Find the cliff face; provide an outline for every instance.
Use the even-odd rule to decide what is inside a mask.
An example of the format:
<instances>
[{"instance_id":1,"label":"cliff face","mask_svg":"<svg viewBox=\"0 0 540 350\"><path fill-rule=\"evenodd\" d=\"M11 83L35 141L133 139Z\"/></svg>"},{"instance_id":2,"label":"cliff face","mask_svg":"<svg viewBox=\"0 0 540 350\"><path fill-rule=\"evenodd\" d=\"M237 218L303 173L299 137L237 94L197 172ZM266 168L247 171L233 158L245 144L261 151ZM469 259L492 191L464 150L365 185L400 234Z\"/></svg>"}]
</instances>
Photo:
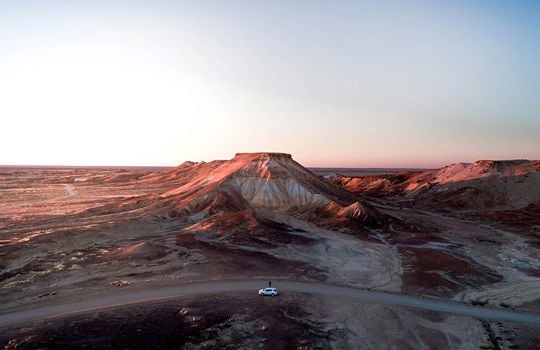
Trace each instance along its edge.
<instances>
[{"instance_id":1,"label":"cliff face","mask_svg":"<svg viewBox=\"0 0 540 350\"><path fill-rule=\"evenodd\" d=\"M292 161L292 155L287 153L273 152L256 152L252 153L236 153L233 159L234 160L254 161L255 160L268 160L272 159L275 160L288 161Z\"/></svg>"}]
</instances>

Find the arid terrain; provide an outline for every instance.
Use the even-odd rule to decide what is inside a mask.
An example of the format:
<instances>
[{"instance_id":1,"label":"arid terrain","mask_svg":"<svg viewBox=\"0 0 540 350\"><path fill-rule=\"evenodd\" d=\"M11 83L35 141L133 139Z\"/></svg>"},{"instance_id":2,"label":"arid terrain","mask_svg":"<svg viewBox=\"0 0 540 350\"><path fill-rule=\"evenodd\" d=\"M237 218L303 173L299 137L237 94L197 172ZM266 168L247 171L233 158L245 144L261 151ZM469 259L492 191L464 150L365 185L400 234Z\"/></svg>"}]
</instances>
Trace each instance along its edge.
<instances>
[{"instance_id":1,"label":"arid terrain","mask_svg":"<svg viewBox=\"0 0 540 350\"><path fill-rule=\"evenodd\" d=\"M286 153L240 153L232 159L197 163L188 161L173 169L117 168L0 168L0 315L40 307L199 281L270 280L279 289L279 280L311 281L432 299L450 300L486 308L497 308L540 314L540 161L479 161L471 164L459 163L439 169L402 172L377 170L365 176L352 176L366 172L337 169L306 169ZM272 298L259 298L254 293L212 294L123 306L47 320L38 320L6 326L0 333L0 343L7 348L174 348L197 349L230 348L304 349L351 348L381 349L458 348L473 349L540 348L540 325L489 321L446 313L353 300L346 298L291 292Z\"/></svg>"}]
</instances>

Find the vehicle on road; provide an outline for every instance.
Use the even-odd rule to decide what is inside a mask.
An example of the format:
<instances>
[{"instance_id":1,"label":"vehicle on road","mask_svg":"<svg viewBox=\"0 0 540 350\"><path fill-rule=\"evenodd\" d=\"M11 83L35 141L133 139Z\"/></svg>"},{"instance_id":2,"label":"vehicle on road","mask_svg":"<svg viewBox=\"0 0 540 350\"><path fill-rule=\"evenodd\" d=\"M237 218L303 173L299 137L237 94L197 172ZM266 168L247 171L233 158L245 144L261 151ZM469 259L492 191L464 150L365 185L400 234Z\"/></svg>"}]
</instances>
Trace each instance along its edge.
<instances>
[{"instance_id":1,"label":"vehicle on road","mask_svg":"<svg viewBox=\"0 0 540 350\"><path fill-rule=\"evenodd\" d=\"M266 288L258 290L258 294L261 296L276 296L278 293L277 288Z\"/></svg>"}]
</instances>

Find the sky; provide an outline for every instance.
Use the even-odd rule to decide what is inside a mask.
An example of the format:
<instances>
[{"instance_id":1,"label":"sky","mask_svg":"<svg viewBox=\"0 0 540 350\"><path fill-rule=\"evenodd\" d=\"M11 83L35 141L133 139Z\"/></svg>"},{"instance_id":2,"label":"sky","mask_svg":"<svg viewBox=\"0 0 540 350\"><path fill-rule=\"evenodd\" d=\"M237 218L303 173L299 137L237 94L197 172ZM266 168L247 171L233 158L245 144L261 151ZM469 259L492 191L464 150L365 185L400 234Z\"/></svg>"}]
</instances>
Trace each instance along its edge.
<instances>
[{"instance_id":1,"label":"sky","mask_svg":"<svg viewBox=\"0 0 540 350\"><path fill-rule=\"evenodd\" d=\"M289 153L305 166L350 167L435 167L457 162L484 159L540 159L540 1L417 1L411 0L389 1L98 1L0 1L0 165L176 165L188 160L231 159L236 152L276 151Z\"/></svg>"}]
</instances>

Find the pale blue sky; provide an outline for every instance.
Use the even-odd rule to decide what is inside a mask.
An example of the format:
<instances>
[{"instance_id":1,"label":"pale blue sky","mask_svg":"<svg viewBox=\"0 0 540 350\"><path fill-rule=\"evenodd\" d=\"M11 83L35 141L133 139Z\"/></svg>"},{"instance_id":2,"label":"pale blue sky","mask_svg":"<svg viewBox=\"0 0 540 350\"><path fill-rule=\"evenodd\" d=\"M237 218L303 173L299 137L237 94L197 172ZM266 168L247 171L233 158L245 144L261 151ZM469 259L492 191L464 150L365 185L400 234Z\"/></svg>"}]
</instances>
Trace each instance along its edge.
<instances>
[{"instance_id":1,"label":"pale blue sky","mask_svg":"<svg viewBox=\"0 0 540 350\"><path fill-rule=\"evenodd\" d=\"M481 159L540 158L540 1L214 1L0 1L0 116L2 123L0 164L174 165L186 160L206 160L229 158L237 151L280 151L292 153L296 159L307 166L378 166L428 167Z\"/></svg>"}]
</instances>

